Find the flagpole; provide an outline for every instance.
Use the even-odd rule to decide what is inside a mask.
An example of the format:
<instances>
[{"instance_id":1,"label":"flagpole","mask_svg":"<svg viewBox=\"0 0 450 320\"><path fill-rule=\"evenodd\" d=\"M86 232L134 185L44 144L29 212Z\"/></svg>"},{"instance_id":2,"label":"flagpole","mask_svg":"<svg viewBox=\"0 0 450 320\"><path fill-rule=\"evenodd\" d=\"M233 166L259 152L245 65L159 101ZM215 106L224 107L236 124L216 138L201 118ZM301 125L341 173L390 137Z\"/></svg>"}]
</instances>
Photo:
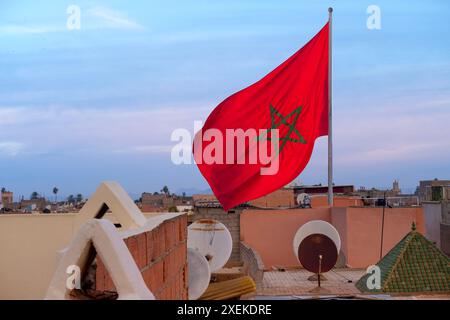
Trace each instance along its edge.
<instances>
[{"instance_id":1,"label":"flagpole","mask_svg":"<svg viewBox=\"0 0 450 320\"><path fill-rule=\"evenodd\" d=\"M329 125L328 132L328 205L333 207L333 169L332 146L332 16L333 8L329 6L328 10L329 14L329 53L328 58L329 56L328 75L328 121Z\"/></svg>"}]
</instances>

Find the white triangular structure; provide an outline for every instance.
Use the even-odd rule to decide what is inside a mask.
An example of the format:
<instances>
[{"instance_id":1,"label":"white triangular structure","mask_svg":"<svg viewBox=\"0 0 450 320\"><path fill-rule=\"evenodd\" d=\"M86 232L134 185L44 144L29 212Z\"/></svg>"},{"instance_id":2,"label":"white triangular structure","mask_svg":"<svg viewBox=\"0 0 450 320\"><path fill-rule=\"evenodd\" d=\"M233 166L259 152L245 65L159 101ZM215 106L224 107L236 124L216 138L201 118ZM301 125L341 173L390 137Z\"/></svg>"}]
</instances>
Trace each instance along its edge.
<instances>
[{"instance_id":1,"label":"white triangular structure","mask_svg":"<svg viewBox=\"0 0 450 320\"><path fill-rule=\"evenodd\" d=\"M146 219L140 210L119 183L112 181L108 181L106 182L102 182L95 192L84 205L78 214L75 223L75 229L80 226L86 221L93 218L101 218L109 208L119 222L121 226L125 229L140 227L146 223Z\"/></svg>"},{"instance_id":2,"label":"white triangular structure","mask_svg":"<svg viewBox=\"0 0 450 320\"><path fill-rule=\"evenodd\" d=\"M82 225L66 249L62 253L59 263L47 291L46 298L51 300L70 299L70 291L66 285L69 275L65 272L69 266L79 266L81 270L86 260L91 244L95 247L98 256L100 257L113 281L118 293L118 299L139 299L152 300L156 299L146 285L138 268L131 254L113 223L105 219L91 219Z\"/></svg>"}]
</instances>

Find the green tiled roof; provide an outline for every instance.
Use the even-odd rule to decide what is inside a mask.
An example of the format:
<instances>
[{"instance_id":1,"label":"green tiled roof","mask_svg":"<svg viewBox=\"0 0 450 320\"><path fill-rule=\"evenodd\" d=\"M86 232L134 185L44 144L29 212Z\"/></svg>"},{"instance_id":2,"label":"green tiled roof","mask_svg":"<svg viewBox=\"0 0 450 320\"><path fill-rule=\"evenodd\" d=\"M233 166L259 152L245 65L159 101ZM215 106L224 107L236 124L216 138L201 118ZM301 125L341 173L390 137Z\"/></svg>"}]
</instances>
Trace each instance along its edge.
<instances>
[{"instance_id":1,"label":"green tiled roof","mask_svg":"<svg viewBox=\"0 0 450 320\"><path fill-rule=\"evenodd\" d=\"M367 288L367 280L370 274L366 274L357 281L356 286L361 292L372 293L423 293L450 292L450 258L438 249L434 244L419 233L415 231L411 231L391 250L376 264L380 267L381 275L381 289L372 289Z\"/></svg>"}]
</instances>

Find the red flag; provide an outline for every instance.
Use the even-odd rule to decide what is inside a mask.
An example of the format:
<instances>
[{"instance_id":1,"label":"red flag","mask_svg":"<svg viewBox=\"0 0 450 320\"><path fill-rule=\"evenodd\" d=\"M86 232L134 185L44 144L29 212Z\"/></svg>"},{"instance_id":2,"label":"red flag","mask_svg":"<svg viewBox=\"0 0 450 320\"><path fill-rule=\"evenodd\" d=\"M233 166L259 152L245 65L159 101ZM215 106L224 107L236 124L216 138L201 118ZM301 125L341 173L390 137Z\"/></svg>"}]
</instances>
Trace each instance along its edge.
<instances>
[{"instance_id":1,"label":"red flag","mask_svg":"<svg viewBox=\"0 0 450 320\"><path fill-rule=\"evenodd\" d=\"M276 190L293 181L306 167L313 150L315 139L328 134L328 77L329 55L329 22L304 47L259 81L227 98L212 111L201 130L197 134L194 141L194 157L199 169L225 210L250 200L258 198ZM275 174L262 174L261 169L270 166L258 159L255 164L254 153L256 147L251 143L257 140L261 144L271 144L268 151L277 141L278 169ZM250 134L245 137L244 150L239 153L237 140L231 147L226 143L233 140L230 132L242 129L245 133L256 129L256 138ZM276 137L270 129L278 129L278 139L271 139Z\"/></svg>"}]
</instances>

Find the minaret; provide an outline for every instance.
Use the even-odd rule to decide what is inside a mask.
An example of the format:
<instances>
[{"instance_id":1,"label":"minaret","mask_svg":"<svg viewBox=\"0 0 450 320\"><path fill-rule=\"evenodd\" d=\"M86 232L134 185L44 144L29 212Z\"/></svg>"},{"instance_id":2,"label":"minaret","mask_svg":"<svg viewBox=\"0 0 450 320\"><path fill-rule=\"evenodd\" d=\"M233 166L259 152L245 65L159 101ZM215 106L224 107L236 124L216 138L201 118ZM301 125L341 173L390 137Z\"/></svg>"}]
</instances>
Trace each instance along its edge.
<instances>
[{"instance_id":1,"label":"minaret","mask_svg":"<svg viewBox=\"0 0 450 320\"><path fill-rule=\"evenodd\" d=\"M399 194L401 191L399 187L399 182L397 179L393 181L393 186L392 190L395 194Z\"/></svg>"}]
</instances>

